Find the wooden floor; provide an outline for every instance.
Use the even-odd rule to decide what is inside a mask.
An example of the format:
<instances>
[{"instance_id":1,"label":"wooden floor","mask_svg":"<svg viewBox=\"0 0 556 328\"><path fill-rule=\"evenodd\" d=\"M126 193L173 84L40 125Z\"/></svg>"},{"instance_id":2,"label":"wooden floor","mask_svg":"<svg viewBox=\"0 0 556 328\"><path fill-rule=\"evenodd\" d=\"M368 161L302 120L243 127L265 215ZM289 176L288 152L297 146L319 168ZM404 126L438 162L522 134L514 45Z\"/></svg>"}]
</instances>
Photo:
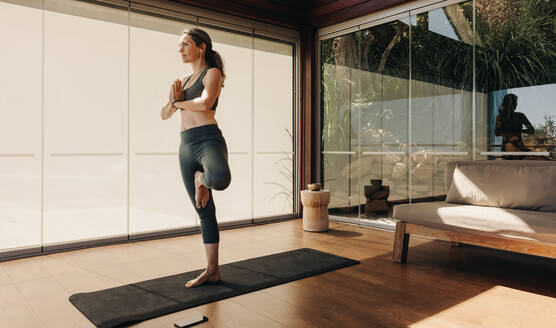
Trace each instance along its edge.
<instances>
[{"instance_id":1,"label":"wooden floor","mask_svg":"<svg viewBox=\"0 0 556 328\"><path fill-rule=\"evenodd\" d=\"M133 327L173 327L173 322L191 313L202 313L210 319L199 327L517 327L556 327L556 261L547 259L469 246L451 248L448 243L411 237L407 266L392 263L393 232L331 222L331 230L326 233L303 232L301 219L245 228L221 231L220 259L222 264L303 247L308 247L359 260L361 264L178 312L143 322ZM0 327L94 327L67 299L72 293L92 291L201 268L204 264L204 252L200 235L172 238L93 248L11 261L0 263Z\"/></svg>"}]
</instances>

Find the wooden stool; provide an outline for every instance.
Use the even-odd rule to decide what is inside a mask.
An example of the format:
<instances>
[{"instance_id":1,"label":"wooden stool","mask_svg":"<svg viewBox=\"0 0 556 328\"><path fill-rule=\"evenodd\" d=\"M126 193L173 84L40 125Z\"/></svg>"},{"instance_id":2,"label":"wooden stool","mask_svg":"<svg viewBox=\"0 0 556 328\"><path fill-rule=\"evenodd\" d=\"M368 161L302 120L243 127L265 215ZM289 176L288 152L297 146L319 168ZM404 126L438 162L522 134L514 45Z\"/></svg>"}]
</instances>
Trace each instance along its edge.
<instances>
[{"instance_id":1,"label":"wooden stool","mask_svg":"<svg viewBox=\"0 0 556 328\"><path fill-rule=\"evenodd\" d=\"M301 190L301 200L303 207L303 228L305 231L318 232L327 231L329 227L328 212L328 205L330 201L330 191L328 190L313 191L307 190Z\"/></svg>"}]
</instances>

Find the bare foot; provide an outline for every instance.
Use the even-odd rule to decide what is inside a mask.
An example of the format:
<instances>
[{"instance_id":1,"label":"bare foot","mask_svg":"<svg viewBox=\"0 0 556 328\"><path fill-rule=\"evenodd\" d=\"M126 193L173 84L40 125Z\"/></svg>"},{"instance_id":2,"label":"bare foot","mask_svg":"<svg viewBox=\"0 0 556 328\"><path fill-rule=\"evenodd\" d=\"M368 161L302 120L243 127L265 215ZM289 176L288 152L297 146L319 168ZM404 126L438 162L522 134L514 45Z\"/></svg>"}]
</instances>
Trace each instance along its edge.
<instances>
[{"instance_id":1,"label":"bare foot","mask_svg":"<svg viewBox=\"0 0 556 328\"><path fill-rule=\"evenodd\" d=\"M207 187L203 185L200 179L202 172L196 170L195 175L195 188L196 192L195 195L196 207L199 208L203 207L204 208L208 202L210 195Z\"/></svg>"},{"instance_id":2,"label":"bare foot","mask_svg":"<svg viewBox=\"0 0 556 328\"><path fill-rule=\"evenodd\" d=\"M186 287L189 288L195 287L200 285L208 281L213 283L217 282L221 280L221 277L219 269L209 272L207 268L203 273L202 273L196 278L191 280L186 283Z\"/></svg>"}]
</instances>

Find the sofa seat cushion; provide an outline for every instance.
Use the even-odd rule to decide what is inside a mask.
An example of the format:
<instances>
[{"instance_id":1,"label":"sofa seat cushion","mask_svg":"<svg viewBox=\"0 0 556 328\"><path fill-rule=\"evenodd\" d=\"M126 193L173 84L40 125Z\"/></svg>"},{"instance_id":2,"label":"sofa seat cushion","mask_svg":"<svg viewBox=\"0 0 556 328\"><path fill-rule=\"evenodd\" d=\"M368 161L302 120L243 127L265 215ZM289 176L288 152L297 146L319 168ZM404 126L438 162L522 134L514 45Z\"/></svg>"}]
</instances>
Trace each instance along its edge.
<instances>
[{"instance_id":1,"label":"sofa seat cushion","mask_svg":"<svg viewBox=\"0 0 556 328\"><path fill-rule=\"evenodd\" d=\"M474 205L552 212L556 212L556 194L553 189L556 184L556 166L507 166L470 165L466 166L457 166L453 173L453 180L446 198L446 202Z\"/></svg>"},{"instance_id":2,"label":"sofa seat cushion","mask_svg":"<svg viewBox=\"0 0 556 328\"><path fill-rule=\"evenodd\" d=\"M394 208L393 217L406 222L455 232L478 234L507 239L516 239L536 241L556 244L556 213L509 209L471 205L463 205L444 202L423 202L425 203L406 204L396 205Z\"/></svg>"}]
</instances>

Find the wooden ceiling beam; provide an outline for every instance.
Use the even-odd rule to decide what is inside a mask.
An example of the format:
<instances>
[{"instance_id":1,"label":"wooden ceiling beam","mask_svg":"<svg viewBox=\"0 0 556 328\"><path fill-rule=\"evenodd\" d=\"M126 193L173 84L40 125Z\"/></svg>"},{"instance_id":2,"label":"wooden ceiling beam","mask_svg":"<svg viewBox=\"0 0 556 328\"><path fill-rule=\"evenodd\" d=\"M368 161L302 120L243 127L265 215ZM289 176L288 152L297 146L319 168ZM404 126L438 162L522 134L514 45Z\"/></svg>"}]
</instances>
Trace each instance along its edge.
<instances>
[{"instance_id":1,"label":"wooden ceiling beam","mask_svg":"<svg viewBox=\"0 0 556 328\"><path fill-rule=\"evenodd\" d=\"M329 4L322 7L322 10L319 8L314 9L313 13L327 13L320 15L309 15L307 24L312 27L319 28L339 23L351 19L363 16L368 14L416 0L368 0L364 1L352 0L339 0L334 3Z\"/></svg>"},{"instance_id":2,"label":"wooden ceiling beam","mask_svg":"<svg viewBox=\"0 0 556 328\"><path fill-rule=\"evenodd\" d=\"M343 0L339 1L335 0L324 5L312 7L309 11L309 17L316 17L324 15L333 13L339 10L368 1L369 0Z\"/></svg>"},{"instance_id":3,"label":"wooden ceiling beam","mask_svg":"<svg viewBox=\"0 0 556 328\"><path fill-rule=\"evenodd\" d=\"M203 8L284 27L300 30L307 28L319 28L335 24L388 8L415 0L300 0L229 0L225 1L217 0L169 0L176 2Z\"/></svg>"},{"instance_id":4,"label":"wooden ceiling beam","mask_svg":"<svg viewBox=\"0 0 556 328\"><path fill-rule=\"evenodd\" d=\"M296 10L288 12L288 7L268 1L256 0L227 1L215 0L174 0L173 1L185 4L236 16L255 20L298 30L302 28L304 24L304 10Z\"/></svg>"}]
</instances>

